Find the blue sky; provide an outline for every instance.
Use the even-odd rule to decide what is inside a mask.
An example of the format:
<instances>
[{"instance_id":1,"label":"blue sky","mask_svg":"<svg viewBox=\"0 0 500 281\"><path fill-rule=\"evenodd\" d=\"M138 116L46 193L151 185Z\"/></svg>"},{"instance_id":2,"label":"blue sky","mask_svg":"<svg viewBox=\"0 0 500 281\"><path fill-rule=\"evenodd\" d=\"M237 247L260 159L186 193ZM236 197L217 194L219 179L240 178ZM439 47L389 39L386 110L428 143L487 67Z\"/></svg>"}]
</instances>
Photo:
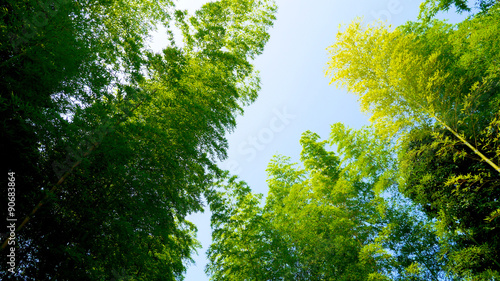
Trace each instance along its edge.
<instances>
[{"instance_id":1,"label":"blue sky","mask_svg":"<svg viewBox=\"0 0 500 281\"><path fill-rule=\"evenodd\" d=\"M331 124L341 122L353 128L359 128L364 125L368 125L368 116L360 112L356 98L345 91L329 84L329 80L324 74L328 56L326 48L334 43L340 24L347 24L357 17L363 17L365 23L380 19L396 26L417 18L420 1L410 0L353 0L349 1L331 0L277 0L278 10L277 19L274 26L270 31L271 37L262 55L255 60L255 65L261 74L262 89L256 102L245 109L245 114L237 119L237 129L228 135L229 147L227 160L221 163L221 167L229 170L248 183L256 193L267 193L266 176L266 167L273 155L280 154L292 157L297 163L301 149L299 141L301 135L306 129L317 133L323 138L328 138ZM195 258L196 264L189 267L186 276L186 280L202 281L209 280L203 271L207 262L205 253L211 241L210 222L210 213L192 215L189 219L198 226L198 237L203 247ZM178 0L177 6L192 13L208 0ZM154 43L161 45L161 35L156 35ZM455 14L444 15L457 18Z\"/></svg>"}]
</instances>

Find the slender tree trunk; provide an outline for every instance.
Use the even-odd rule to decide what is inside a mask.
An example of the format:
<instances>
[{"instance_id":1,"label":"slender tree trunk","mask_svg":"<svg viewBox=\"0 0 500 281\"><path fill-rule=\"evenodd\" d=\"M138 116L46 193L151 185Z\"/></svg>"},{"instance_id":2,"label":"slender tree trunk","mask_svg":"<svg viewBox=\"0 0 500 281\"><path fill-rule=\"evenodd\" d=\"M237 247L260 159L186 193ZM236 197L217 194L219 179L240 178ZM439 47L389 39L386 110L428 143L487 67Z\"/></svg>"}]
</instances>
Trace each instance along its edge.
<instances>
[{"instance_id":1,"label":"slender tree trunk","mask_svg":"<svg viewBox=\"0 0 500 281\"><path fill-rule=\"evenodd\" d=\"M459 134L445 123L446 122L441 121L436 115L432 114L432 118L433 117L440 123L444 126L458 138L465 144L470 148L479 156L491 166L500 173L500 167L494 163L477 149L473 146Z\"/></svg>"}]
</instances>

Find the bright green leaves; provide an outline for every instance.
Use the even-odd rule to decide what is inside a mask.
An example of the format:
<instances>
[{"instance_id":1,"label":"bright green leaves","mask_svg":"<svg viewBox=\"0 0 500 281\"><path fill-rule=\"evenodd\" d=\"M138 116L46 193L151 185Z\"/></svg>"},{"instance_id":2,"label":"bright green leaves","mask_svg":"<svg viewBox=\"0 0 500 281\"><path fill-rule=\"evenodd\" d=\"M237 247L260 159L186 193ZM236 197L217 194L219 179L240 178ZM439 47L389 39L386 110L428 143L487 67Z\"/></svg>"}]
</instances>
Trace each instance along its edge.
<instances>
[{"instance_id":1,"label":"bright green leaves","mask_svg":"<svg viewBox=\"0 0 500 281\"><path fill-rule=\"evenodd\" d=\"M359 180L364 179L371 183L381 182L381 189L376 189L378 194L384 191L383 186L385 186L393 175L390 174L394 172L395 166L394 160L389 147L389 143L382 140L376 136L372 130L353 130L340 123L336 123L331 126L330 145L336 145L339 156L343 159L341 164L343 171L351 177ZM364 167L361 171L358 167Z\"/></svg>"},{"instance_id":2,"label":"bright green leaves","mask_svg":"<svg viewBox=\"0 0 500 281\"><path fill-rule=\"evenodd\" d=\"M400 191L422 207L428 215L439 220L442 247L449 253L450 261L446 263L447 269L463 278L478 278L484 274L493 274L498 270L496 244L498 221L486 222L498 208L498 144L495 136L498 111L498 62L500 51L498 43L499 12L497 4L490 9L454 26L435 20L408 23L395 29L379 24L363 26L358 19L337 35L337 42L329 48L331 59L327 73L337 85L343 86L359 97L363 111L372 114L371 119L377 129L377 135L397 139L396 148L401 148L399 156L399 167L388 169L382 177L394 185L399 184ZM377 158L378 153L370 154L357 150L355 145L345 146L347 151L366 159L366 167L380 162ZM422 260L411 266L408 272L411 276L421 271ZM458 260L461 252L465 257L471 252L468 268ZM439 9L447 8L454 1L433 1L440 4ZM341 132L338 139L347 138Z\"/></svg>"},{"instance_id":3,"label":"bright green leaves","mask_svg":"<svg viewBox=\"0 0 500 281\"><path fill-rule=\"evenodd\" d=\"M303 161L305 169L313 173L320 173L324 176L329 177L331 181L335 180L338 176L338 171L335 170L339 163L338 159L333 152L326 151L324 148L326 141L320 142L318 143L319 136L308 131L303 134L300 142L303 147L303 151L301 153L301 161Z\"/></svg>"},{"instance_id":4,"label":"bright green leaves","mask_svg":"<svg viewBox=\"0 0 500 281\"><path fill-rule=\"evenodd\" d=\"M363 27L359 21L355 21L342 32L337 35L337 42L329 48L331 57L327 74L332 77L332 82L345 87L360 98L362 110L372 114L371 119L380 130L380 134L388 136L404 133L413 127L428 126L437 123L442 126L446 125L454 129L469 130L481 119L492 118L491 102L482 102L487 97L492 98L491 88L495 88L498 75L493 64L487 62L495 61L499 53L496 44L497 23L486 26L486 22L495 23L498 15L493 8L491 13L468 20L455 27L435 20L427 23L409 23L394 30L379 24ZM486 116L471 118L472 108L481 110ZM476 45L479 52L468 49ZM470 61L476 62L473 66Z\"/></svg>"},{"instance_id":5,"label":"bright green leaves","mask_svg":"<svg viewBox=\"0 0 500 281\"><path fill-rule=\"evenodd\" d=\"M441 270L435 259L418 258L437 254L437 242L425 220L418 220L413 212L399 210L400 205L405 203L395 199L387 201L380 195L394 189L393 159L387 144L376 139L372 131L365 129L357 131L346 128L341 124L333 124L330 141L319 141L319 135L306 131L300 141L303 148L300 159L304 168L292 163L288 157L276 156L270 162L267 170L269 191L265 206L260 207L260 196L253 196L246 185L232 178L218 186L220 192L211 198L213 241L209 251L210 263L206 269L213 280L274 280L278 279L307 280L387 280L394 275L400 277L417 265L424 268L411 274L424 279L433 270ZM325 147L327 143L337 146L341 158ZM370 163L369 158L373 156L376 161Z\"/></svg>"},{"instance_id":6,"label":"bright green leaves","mask_svg":"<svg viewBox=\"0 0 500 281\"><path fill-rule=\"evenodd\" d=\"M265 244L268 239L260 226L264 224L260 204L261 195L255 195L251 194L250 189L245 183L239 182L234 177L222 179L217 184L215 193L208 197L212 214L211 224L212 228L212 239L219 243L213 243L208 251L208 255L212 262L207 268L207 272L210 272L213 280L264 280L256 268L264 268L266 256Z\"/></svg>"},{"instance_id":7,"label":"bright green leaves","mask_svg":"<svg viewBox=\"0 0 500 281\"><path fill-rule=\"evenodd\" d=\"M239 58L248 58L252 59L262 52L265 42L270 38L267 33L267 29L275 18L276 7L273 1L265 0L246 0L242 1L224 0L225 1L211 2L206 4L189 20L195 30L194 32L184 27L183 32L186 37L187 42L193 41L197 42L191 46L202 51L203 54L215 52L227 52Z\"/></svg>"},{"instance_id":8,"label":"bright green leaves","mask_svg":"<svg viewBox=\"0 0 500 281\"><path fill-rule=\"evenodd\" d=\"M247 105L255 100L259 86L258 74L253 68L250 61L262 52L265 44L269 38L267 31L271 26L275 17L276 7L273 1L249 0L240 1L227 0L215 2L210 2L204 5L194 16L188 17L186 13L178 11L176 15L177 24L181 29L184 37L185 51L196 60L208 60L215 67L209 71L215 71L224 75L220 79L229 79L238 95L240 104Z\"/></svg>"},{"instance_id":9,"label":"bright green leaves","mask_svg":"<svg viewBox=\"0 0 500 281\"><path fill-rule=\"evenodd\" d=\"M364 28L359 21L355 21L343 32L339 32L336 43L329 48L331 58L327 75L332 76L332 82L345 87L360 98L362 110L372 114L371 119L381 130L382 134L393 135L402 131L415 124L427 124L433 113L441 108L445 108L450 106L446 99L438 98L440 88L448 75L441 72L450 62L446 58L446 45L439 50L432 49L432 54L422 47L422 42L428 42L427 38L420 38L415 34L403 32L402 27L392 31L387 27L381 24L370 25ZM438 25L434 27L441 30L449 30L450 26Z\"/></svg>"},{"instance_id":10,"label":"bright green leaves","mask_svg":"<svg viewBox=\"0 0 500 281\"><path fill-rule=\"evenodd\" d=\"M471 12L471 10L480 9L480 13L487 13L488 9L495 4L496 0L480 0L474 1L474 6L470 6L465 0L425 0L422 4L421 2L419 18L420 19L427 21L435 17L438 12L443 11L449 11L450 7L453 5L459 13L466 12Z\"/></svg>"}]
</instances>

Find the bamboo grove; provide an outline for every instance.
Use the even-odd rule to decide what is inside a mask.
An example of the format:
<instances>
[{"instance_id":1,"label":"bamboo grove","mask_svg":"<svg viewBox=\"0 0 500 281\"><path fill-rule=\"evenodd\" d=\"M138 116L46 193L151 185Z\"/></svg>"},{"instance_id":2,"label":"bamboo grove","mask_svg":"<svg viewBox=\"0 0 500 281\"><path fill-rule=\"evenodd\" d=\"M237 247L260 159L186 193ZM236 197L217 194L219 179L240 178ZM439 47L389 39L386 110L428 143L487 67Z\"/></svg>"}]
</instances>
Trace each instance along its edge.
<instances>
[{"instance_id":1,"label":"bamboo grove","mask_svg":"<svg viewBox=\"0 0 500 281\"><path fill-rule=\"evenodd\" d=\"M1 232L0 280L181 280L199 247L196 226L185 217L196 212L211 211L212 243L207 252L209 262L205 271L211 280L496 280L500 279L500 2L484 0L475 2L476 12L456 25L435 18L442 10L471 11L470 0L427 0L422 4L419 18L397 27L355 19L340 29L334 44L327 48L329 56L325 75L337 86L357 96L362 111L370 115L371 125L358 130L334 122L326 139L308 130L301 135L300 163L294 163L289 156L277 155L270 160L267 170L269 194L257 194L245 183L216 164L228 157L226 134L236 127L236 117L259 96L260 78L253 61L263 51L278 10L273 0L220 0L207 3L193 14L177 9L174 1L121 0L8 0L0 5L0 93L2 169L2 186L16 186L15 209L1 208L5 219L14 211L18 219L9 232ZM158 26L162 26L169 41L160 53L152 51L147 43ZM16 254L15 271L8 270L8 253L13 247ZM2 191L2 206L8 206L10 196L5 187Z\"/></svg>"}]
</instances>

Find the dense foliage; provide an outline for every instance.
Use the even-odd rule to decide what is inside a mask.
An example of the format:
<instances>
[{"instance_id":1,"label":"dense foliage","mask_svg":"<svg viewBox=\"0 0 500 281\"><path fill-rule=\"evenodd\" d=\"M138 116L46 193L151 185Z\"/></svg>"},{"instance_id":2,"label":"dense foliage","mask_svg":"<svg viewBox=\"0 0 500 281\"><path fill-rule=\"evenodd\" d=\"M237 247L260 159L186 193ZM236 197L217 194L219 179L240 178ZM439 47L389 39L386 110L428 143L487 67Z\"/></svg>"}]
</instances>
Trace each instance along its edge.
<instances>
[{"instance_id":1,"label":"dense foliage","mask_svg":"<svg viewBox=\"0 0 500 281\"><path fill-rule=\"evenodd\" d=\"M302 137L301 166L290 162L290 158L278 156L271 160L267 170L269 191L263 207L260 201L262 196L252 194L248 186L234 177L218 182L218 192L211 197L213 243L208 252L210 260L207 270L212 280L497 280L500 270L499 179L499 71L500 5L481 1L482 11L455 26L432 18L438 10L448 9L452 1L427 1L421 11L429 17L391 29L380 22L366 26L357 19L338 34L336 43L329 48L331 56L327 73L337 85L342 86L359 97L362 110L371 114L372 128L355 131L335 123L329 141L318 142L320 136L306 131ZM454 1L459 10L469 10L461 1ZM337 148L337 154L325 148L326 142Z\"/></svg>"},{"instance_id":2,"label":"dense foliage","mask_svg":"<svg viewBox=\"0 0 500 281\"><path fill-rule=\"evenodd\" d=\"M488 11L494 4L498 2L497 0L477 0L473 1L461 0L425 0L421 5L421 9L419 17L425 20L428 20L435 16L438 12L443 11L448 11L453 5L458 13L462 13L466 12L471 13L484 13Z\"/></svg>"},{"instance_id":3,"label":"dense foliage","mask_svg":"<svg viewBox=\"0 0 500 281\"><path fill-rule=\"evenodd\" d=\"M213 240L208 251L207 274L214 280L499 280L500 276L500 3L496 1L429 0L422 2L419 20L393 28L380 23L365 25L359 18L338 33L336 43L328 48L330 56L326 73L333 83L358 96L362 110L371 115L372 125L355 131L339 123L333 124L327 141L309 130L301 136L300 164L278 154L268 164L268 195L254 194L249 186L215 165L227 157L226 133L234 129L237 115L256 99L261 83L252 61L263 52L277 9L272 0L221 0L207 3L192 15L175 7L174 1L126 1L10 0L0 3L0 147L8 161L1 162L2 186L15 187L15 197L9 189L2 189L2 206L2 217L17 219L13 228L2 234L1 280L181 280L198 246L195 226L185 218L209 205ZM471 16L455 25L435 19L436 13L454 8ZM168 43L159 54L149 49L148 42L158 26L164 27ZM9 252L17 254L14 272L8 268Z\"/></svg>"},{"instance_id":4,"label":"dense foliage","mask_svg":"<svg viewBox=\"0 0 500 281\"><path fill-rule=\"evenodd\" d=\"M442 262L438 255L440 247L430 221L421 214L394 189L394 162L386 144L378 142L370 130L353 131L340 124L334 124L329 144L338 147L338 154L325 149L326 141L318 142L319 136L310 132L305 132L300 140L303 147L301 155L302 168L291 162L288 157L276 156L267 167L269 190L264 207L260 206L261 195L253 195L246 184L232 177L218 183L218 192L211 197L213 243L208 252L210 261L207 271L214 280L405 280L434 280L448 276L441 266ZM393 195L391 199L387 198L387 191Z\"/></svg>"},{"instance_id":5,"label":"dense foliage","mask_svg":"<svg viewBox=\"0 0 500 281\"><path fill-rule=\"evenodd\" d=\"M343 33L339 33L337 43L330 48L332 54L329 71L333 82L346 87L360 98L362 109L373 114L371 118L378 130L380 136L392 138L399 153L399 190L416 204L420 204L427 215L438 220L437 229L440 236L451 240L444 243L445 252L450 258L447 268L462 278L489 280L498 276L500 269L499 221L500 178L498 141L499 95L499 69L500 49L497 41L500 36L500 6L496 4L486 11L453 26L437 20L408 23L393 30L379 24L365 27L358 21L353 22Z\"/></svg>"},{"instance_id":6,"label":"dense foliage","mask_svg":"<svg viewBox=\"0 0 500 281\"><path fill-rule=\"evenodd\" d=\"M227 143L223 134L234 128L236 115L242 112L242 106L254 102L260 83L250 61L262 51L269 36L266 31L273 23L275 8L271 1L237 1L225 0L207 4L192 16L176 9L171 1L104 1L78 2L61 0L57 1L12 1L2 4L1 87L2 151L10 151L11 161L2 161L2 173L15 172L17 189L15 217L19 220L16 235L16 273L7 273L6 256L2 254L1 279L14 278L28 280L106 280L129 277L135 280L169 280L180 279L198 243L195 238L195 226L185 219L188 214L202 210L202 195L209 190L211 178L220 173L214 162L226 157ZM156 24L165 25L170 42L159 55L146 48L147 41ZM174 42L173 25L179 27L184 42ZM21 224L25 215L28 223ZM7 215L2 207L3 218Z\"/></svg>"}]
</instances>

